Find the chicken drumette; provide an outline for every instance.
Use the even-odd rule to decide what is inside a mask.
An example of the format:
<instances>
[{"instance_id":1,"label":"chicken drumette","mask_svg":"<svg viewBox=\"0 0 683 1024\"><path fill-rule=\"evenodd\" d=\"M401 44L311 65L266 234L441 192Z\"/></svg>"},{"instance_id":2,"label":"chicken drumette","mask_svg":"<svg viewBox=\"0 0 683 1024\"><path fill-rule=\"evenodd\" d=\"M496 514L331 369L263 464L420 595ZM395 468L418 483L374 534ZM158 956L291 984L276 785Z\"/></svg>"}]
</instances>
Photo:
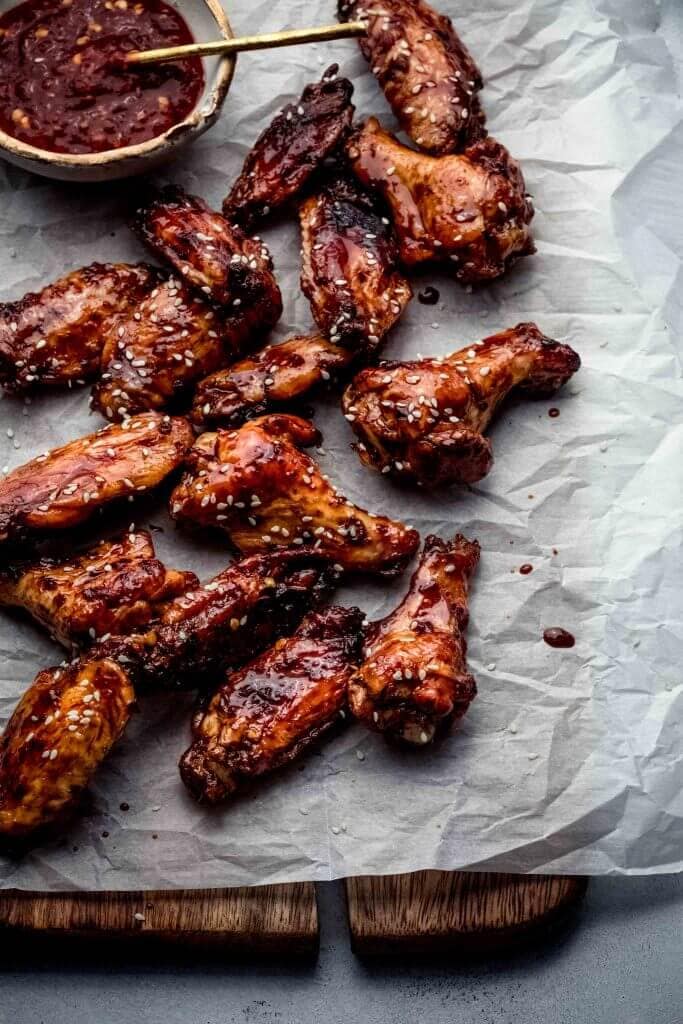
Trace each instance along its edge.
<instances>
[{"instance_id":1,"label":"chicken drumette","mask_svg":"<svg viewBox=\"0 0 683 1024\"><path fill-rule=\"evenodd\" d=\"M348 140L347 151L352 169L362 184L381 195L390 209L403 263L409 266L431 260L451 261L456 278L464 283L482 282L500 276L517 259L535 251L529 228L534 209L525 192L524 180L518 165L502 145L490 137L468 147L462 154L439 157L428 156L405 147L381 127L377 119L371 118Z\"/></svg>"},{"instance_id":2,"label":"chicken drumette","mask_svg":"<svg viewBox=\"0 0 683 1024\"><path fill-rule=\"evenodd\" d=\"M154 195L150 201L138 210L132 227L142 240L160 257L170 263L187 283L235 318L245 336L271 328L282 314L282 297L272 271L272 262L267 248L261 240L246 236L239 227L232 225L220 214L214 211L199 197L189 195L179 188L169 186Z\"/></svg>"},{"instance_id":3,"label":"chicken drumette","mask_svg":"<svg viewBox=\"0 0 683 1024\"><path fill-rule=\"evenodd\" d=\"M408 593L399 607L386 618L370 625L366 632L362 664L351 680L349 687L349 704L354 715L390 738L411 744L426 744L456 719L462 717L476 694L476 683L467 670L465 633L468 621L468 582L479 560L479 544L458 535L448 544L433 535L427 538L419 565L412 579Z\"/></svg>"},{"instance_id":4,"label":"chicken drumette","mask_svg":"<svg viewBox=\"0 0 683 1024\"><path fill-rule=\"evenodd\" d=\"M194 436L187 419L147 413L101 430L46 453L17 468L0 482L0 541L70 528L88 520L101 507L116 500L150 490L180 466Z\"/></svg>"},{"instance_id":5,"label":"chicken drumette","mask_svg":"<svg viewBox=\"0 0 683 1024\"><path fill-rule=\"evenodd\" d=\"M0 383L8 390L81 383L94 376L99 369L102 346L101 333L113 316L134 309L155 286L159 278L155 269L143 264L101 264L95 263L67 275L36 293L29 293L19 300L0 305Z\"/></svg>"},{"instance_id":6,"label":"chicken drumette","mask_svg":"<svg viewBox=\"0 0 683 1024\"><path fill-rule=\"evenodd\" d=\"M423 0L339 0L340 17L366 20L368 27L367 34L359 40L360 46L403 129L420 148L435 155L443 155L454 152L477 141L485 135L484 116L477 95L483 84L481 75L473 59L457 34L449 18L439 14Z\"/></svg>"},{"instance_id":7,"label":"chicken drumette","mask_svg":"<svg viewBox=\"0 0 683 1024\"><path fill-rule=\"evenodd\" d=\"M490 441L482 435L500 402L515 386L535 396L550 395L568 381L580 366L580 358L572 348L544 336L535 324L521 324L467 347L447 357L400 362L386 362L376 369L366 369L358 373L343 395L343 409L361 443L356 446L362 462L394 477L428 486L452 483L473 483L487 475L493 460Z\"/></svg>"},{"instance_id":8,"label":"chicken drumette","mask_svg":"<svg viewBox=\"0 0 683 1024\"><path fill-rule=\"evenodd\" d=\"M353 353L328 341L320 335L295 336L284 342L267 346L259 352L207 378L197 387L191 417L192 421L201 426L217 424L225 426L239 426L247 420L279 408L287 404L292 405L324 384L338 378L353 362Z\"/></svg>"},{"instance_id":9,"label":"chicken drumette","mask_svg":"<svg viewBox=\"0 0 683 1024\"><path fill-rule=\"evenodd\" d=\"M298 625L302 616L326 598L339 575L326 559L315 553L295 548L239 559L206 584L194 586L163 606L157 619L146 632L112 639L101 645L101 651L124 665L138 685L145 688L201 687L228 668L242 664Z\"/></svg>"},{"instance_id":10,"label":"chicken drumette","mask_svg":"<svg viewBox=\"0 0 683 1024\"><path fill-rule=\"evenodd\" d=\"M127 534L118 541L105 540L79 556L57 560L45 558L33 564L13 566L0 574L0 605L24 609L47 629L54 638L67 647L91 644L97 637L128 632L149 622L158 613L159 605L199 583L193 573L167 569L155 555L151 536L145 531Z\"/></svg>"},{"instance_id":11,"label":"chicken drumette","mask_svg":"<svg viewBox=\"0 0 683 1024\"><path fill-rule=\"evenodd\" d=\"M388 221L377 212L373 198L362 190L350 179L336 177L300 206L303 260L301 286L310 303L314 318L319 328L333 343L366 353L373 352L399 317L413 294L410 284L397 267L397 246Z\"/></svg>"},{"instance_id":12,"label":"chicken drumette","mask_svg":"<svg viewBox=\"0 0 683 1024\"><path fill-rule=\"evenodd\" d=\"M93 388L92 403L108 420L119 420L141 411L171 407L186 396L196 382L237 357L243 339L216 311L175 278L159 284L134 312L113 320L105 332L102 354L102 373Z\"/></svg>"},{"instance_id":13,"label":"chicken drumette","mask_svg":"<svg viewBox=\"0 0 683 1024\"><path fill-rule=\"evenodd\" d=\"M314 172L337 147L351 126L354 108L351 102L353 87L348 79L337 77L338 65L332 64L319 83L306 85L298 103L287 104L258 139L246 159L241 173L223 204L223 212L230 221L249 225L299 194Z\"/></svg>"},{"instance_id":14,"label":"chicken drumette","mask_svg":"<svg viewBox=\"0 0 683 1024\"><path fill-rule=\"evenodd\" d=\"M18 841L66 816L113 745L123 732L130 715L134 694L128 673L115 662L94 653L65 667L47 669L40 672L25 694L11 717L0 742L0 836Z\"/></svg>"},{"instance_id":15,"label":"chicken drumette","mask_svg":"<svg viewBox=\"0 0 683 1024\"><path fill-rule=\"evenodd\" d=\"M201 435L186 461L187 471L171 497L171 512L176 519L202 527L215 526L226 531L237 548L246 553L270 550L279 546L308 546L346 570L390 574L401 572L419 544L418 532L388 518L371 514L351 504L326 481L316 463L300 449L319 441L319 434L310 422L290 415L273 415L250 421L238 430L221 430Z\"/></svg>"},{"instance_id":16,"label":"chicken drumette","mask_svg":"<svg viewBox=\"0 0 683 1024\"><path fill-rule=\"evenodd\" d=\"M244 785L291 762L340 720L346 707L348 682L359 659L362 633L362 613L357 609L332 607L323 612L309 614L293 637L285 638L239 672L228 677L212 699L207 710L198 714L193 724L194 742L180 760L180 772L185 785L198 800L213 804L226 800Z\"/></svg>"}]
</instances>

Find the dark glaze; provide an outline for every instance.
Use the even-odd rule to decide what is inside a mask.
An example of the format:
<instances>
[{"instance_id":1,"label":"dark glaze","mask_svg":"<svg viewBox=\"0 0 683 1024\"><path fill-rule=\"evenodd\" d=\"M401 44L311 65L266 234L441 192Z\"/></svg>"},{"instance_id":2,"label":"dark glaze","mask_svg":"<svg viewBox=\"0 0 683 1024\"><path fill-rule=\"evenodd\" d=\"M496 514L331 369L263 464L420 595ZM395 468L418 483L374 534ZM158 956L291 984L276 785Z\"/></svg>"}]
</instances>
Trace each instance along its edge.
<instances>
[{"instance_id":1,"label":"dark glaze","mask_svg":"<svg viewBox=\"0 0 683 1024\"><path fill-rule=\"evenodd\" d=\"M545 643L554 648L572 648L575 644L575 637L569 632L559 627L552 627L545 630L543 634L543 639Z\"/></svg>"},{"instance_id":2,"label":"dark glaze","mask_svg":"<svg viewBox=\"0 0 683 1024\"><path fill-rule=\"evenodd\" d=\"M349 138L346 148L352 170L363 186L380 195L389 208L398 242L402 264L412 265L428 261L445 262L462 283L484 282L501 276L516 259L535 252L529 226L534 211L525 191L525 183L519 166L502 145L490 137L469 147L460 155L433 157L409 149L382 128L376 118L371 118Z\"/></svg>"},{"instance_id":3,"label":"dark glaze","mask_svg":"<svg viewBox=\"0 0 683 1024\"><path fill-rule=\"evenodd\" d=\"M149 632L108 641L101 649L127 666L137 686L148 688L197 687L212 681L228 668L242 664L298 625L303 614L326 598L338 575L324 558L307 550L279 549L271 554L251 556L237 561L207 583L190 588L163 607L157 622Z\"/></svg>"},{"instance_id":4,"label":"dark glaze","mask_svg":"<svg viewBox=\"0 0 683 1024\"><path fill-rule=\"evenodd\" d=\"M281 343L270 345L253 355L203 380L196 389L191 418L198 425L219 424L225 426L239 426L247 420L298 401L321 386L338 378L352 363L354 354L318 335L296 336Z\"/></svg>"},{"instance_id":5,"label":"dark glaze","mask_svg":"<svg viewBox=\"0 0 683 1024\"><path fill-rule=\"evenodd\" d=\"M483 434L499 404L515 386L532 395L550 394L567 381L581 364L578 355L569 347L544 336L535 324L521 324L455 352L449 357L385 363L358 373L343 395L343 409L361 443L356 446L362 462L400 479L429 486L451 483L473 483L485 476L492 463L491 443Z\"/></svg>"},{"instance_id":6,"label":"dark glaze","mask_svg":"<svg viewBox=\"0 0 683 1024\"><path fill-rule=\"evenodd\" d=\"M278 114L257 140L247 157L240 175L223 204L223 212L230 221L248 225L289 201L301 191L311 176L337 147L351 126L354 109L351 99L354 88L347 78L337 78L338 65L334 64L328 68L320 82L306 86L298 102L286 105Z\"/></svg>"},{"instance_id":7,"label":"dark glaze","mask_svg":"<svg viewBox=\"0 0 683 1024\"><path fill-rule=\"evenodd\" d=\"M0 482L0 541L73 527L88 520L102 506L153 488L180 466L193 438L191 427L185 419L148 413L133 418L120 425L111 425L95 433L68 443L17 468Z\"/></svg>"},{"instance_id":8,"label":"dark glaze","mask_svg":"<svg viewBox=\"0 0 683 1024\"><path fill-rule=\"evenodd\" d=\"M371 514L347 501L322 475L317 464L300 449L319 442L320 435L310 422L284 413L250 421L237 430L202 434L186 460L186 473L171 497L171 513L176 519L203 527L214 526L227 531L233 544L244 553L261 552L294 545L310 548L347 570L392 575L403 570L420 541L416 531L386 517Z\"/></svg>"},{"instance_id":9,"label":"dark glaze","mask_svg":"<svg viewBox=\"0 0 683 1024\"><path fill-rule=\"evenodd\" d=\"M364 352L372 352L399 318L412 295L411 285L397 267L398 253L391 229L378 213L371 197L351 181L339 176L302 204L300 212L303 253L301 288L309 300L314 318L319 328L333 343Z\"/></svg>"},{"instance_id":10,"label":"dark glaze","mask_svg":"<svg viewBox=\"0 0 683 1024\"><path fill-rule=\"evenodd\" d=\"M436 305L440 298L440 292L435 287L429 286L418 292L418 301L424 305Z\"/></svg>"},{"instance_id":11,"label":"dark glaze","mask_svg":"<svg viewBox=\"0 0 683 1024\"><path fill-rule=\"evenodd\" d=\"M8 391L86 382L99 371L103 343L101 333L116 315L132 310L152 291L159 279L157 271L145 264L93 264L70 273L35 293L28 293L21 300L0 304L0 381Z\"/></svg>"},{"instance_id":12,"label":"dark glaze","mask_svg":"<svg viewBox=\"0 0 683 1024\"><path fill-rule=\"evenodd\" d=\"M533 565L529 564L530 563L526 563L519 567L519 573L523 575L529 575L533 570Z\"/></svg>"},{"instance_id":13,"label":"dark glaze","mask_svg":"<svg viewBox=\"0 0 683 1024\"><path fill-rule=\"evenodd\" d=\"M311 613L292 637L283 639L236 675L229 676L213 698L206 712L198 715L194 723L194 742L180 761L181 778L194 797L209 803L218 803L228 798L241 786L294 760L339 721L347 700L347 687L353 670L359 659L362 634L362 613L357 609L331 607L321 613Z\"/></svg>"},{"instance_id":14,"label":"dark glaze","mask_svg":"<svg viewBox=\"0 0 683 1024\"><path fill-rule=\"evenodd\" d=\"M370 625L366 632L363 663L352 679L349 690L351 712L371 727L404 742L420 745L428 742L455 719L463 715L476 693L475 681L467 671L465 632L468 620L468 582L479 560L479 544L457 535L449 544L434 536L427 537L419 565L411 581L408 593L397 609L386 618Z\"/></svg>"},{"instance_id":15,"label":"dark glaze","mask_svg":"<svg viewBox=\"0 0 683 1024\"><path fill-rule=\"evenodd\" d=\"M8 10L0 19L0 128L19 140L50 151L83 154L123 147L152 139L186 118L196 105L205 83L201 59L197 58L139 69L126 68L120 58L124 52L185 44L195 41L180 12L159 0L30 0Z\"/></svg>"}]
</instances>

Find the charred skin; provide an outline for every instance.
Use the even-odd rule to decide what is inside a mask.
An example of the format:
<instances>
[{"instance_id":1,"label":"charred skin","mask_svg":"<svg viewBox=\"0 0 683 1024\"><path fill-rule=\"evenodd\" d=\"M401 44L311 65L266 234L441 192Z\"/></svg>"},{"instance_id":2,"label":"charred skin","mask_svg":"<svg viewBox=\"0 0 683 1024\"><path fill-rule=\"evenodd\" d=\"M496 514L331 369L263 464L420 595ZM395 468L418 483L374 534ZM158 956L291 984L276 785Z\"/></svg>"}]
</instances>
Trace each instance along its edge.
<instances>
[{"instance_id":1,"label":"charred skin","mask_svg":"<svg viewBox=\"0 0 683 1024\"><path fill-rule=\"evenodd\" d=\"M287 104L259 137L246 159L241 173L223 204L223 213L228 220L248 227L298 195L324 160L336 150L351 127L354 109L351 99L354 88L348 79L337 77L338 65L332 64L319 82L307 85L297 103Z\"/></svg>"},{"instance_id":2,"label":"charred skin","mask_svg":"<svg viewBox=\"0 0 683 1024\"><path fill-rule=\"evenodd\" d=\"M147 412L119 424L110 425L95 433L78 439L38 457L11 472L0 484L0 542L71 528L90 519L98 509L110 503L154 488L181 465L193 439L192 429L186 419Z\"/></svg>"},{"instance_id":3,"label":"charred skin","mask_svg":"<svg viewBox=\"0 0 683 1024\"><path fill-rule=\"evenodd\" d=\"M366 20L368 27L367 34L359 40L360 47L403 129L421 150L439 156L459 151L486 136L485 117L478 96L483 84L482 77L471 55L456 32L450 19L437 13L430 5L419 0L339 0L340 20Z\"/></svg>"},{"instance_id":4,"label":"charred skin","mask_svg":"<svg viewBox=\"0 0 683 1024\"><path fill-rule=\"evenodd\" d=\"M501 144L489 137L465 149L462 154L436 157L416 152L402 145L371 117L348 141L347 152L352 170L361 183L381 196L389 208L399 245L401 261L407 266L429 261L450 262L456 279L464 284L485 282L499 277L520 257L532 254L535 250L529 226L534 213L519 166Z\"/></svg>"},{"instance_id":5,"label":"charred skin","mask_svg":"<svg viewBox=\"0 0 683 1024\"><path fill-rule=\"evenodd\" d=\"M297 336L280 343L271 345L202 381L197 388L190 419L198 426L220 425L228 427L240 426L249 419L286 407L290 408L322 387L343 375L353 362L353 354L348 350L333 344L319 335Z\"/></svg>"},{"instance_id":6,"label":"charred skin","mask_svg":"<svg viewBox=\"0 0 683 1024\"><path fill-rule=\"evenodd\" d=\"M274 642L278 637L294 630L305 613L326 599L339 575L323 557L300 549L280 549L269 554L257 555L236 561L206 584L193 586L162 607L157 620L147 632L127 637L115 637L102 646L102 650L125 666L138 686L150 689L180 687L191 688L204 687L229 667L241 665Z\"/></svg>"},{"instance_id":7,"label":"charred skin","mask_svg":"<svg viewBox=\"0 0 683 1024\"><path fill-rule=\"evenodd\" d=\"M490 441L482 435L499 405L514 387L536 396L550 395L566 383L580 367L580 358L573 349L544 336L535 324L521 324L462 349L448 357L384 363L378 368L361 370L343 394L343 410L360 442L355 447L363 463L397 479L427 487L456 483L474 483L489 473L493 459Z\"/></svg>"},{"instance_id":8,"label":"charred skin","mask_svg":"<svg viewBox=\"0 0 683 1024\"><path fill-rule=\"evenodd\" d=\"M159 279L158 271L144 264L93 264L70 273L36 293L30 293L17 301L0 304L0 383L8 390L24 391L44 386L60 386L84 383L99 371L102 348L102 333L112 317L133 310L152 290Z\"/></svg>"},{"instance_id":9,"label":"charred skin","mask_svg":"<svg viewBox=\"0 0 683 1024\"><path fill-rule=\"evenodd\" d=\"M200 379L225 365L239 355L241 341L213 308L177 279L172 278L159 284L135 311L112 320L104 334L102 357L102 372L92 391L92 406L109 420L119 421L139 412L177 407Z\"/></svg>"},{"instance_id":10,"label":"charred skin","mask_svg":"<svg viewBox=\"0 0 683 1024\"><path fill-rule=\"evenodd\" d=\"M317 464L300 449L318 442L319 434L309 421L285 414L268 416L248 422L238 430L202 434L187 459L185 475L171 496L171 513L178 521L202 527L218 527L226 532L235 546L246 555L294 545L309 548L350 572L366 572L393 575L403 570L420 541L417 532L385 517L373 515L351 504L324 479Z\"/></svg>"},{"instance_id":11,"label":"charred skin","mask_svg":"<svg viewBox=\"0 0 683 1024\"><path fill-rule=\"evenodd\" d=\"M155 555L151 536L145 531L127 534L117 541L103 540L91 549L75 557L60 560L42 559L34 564L14 566L0 574L0 606L23 608L59 642L68 648L91 645L98 637L129 632L146 624L157 614L160 605L199 583L193 573L167 569Z\"/></svg>"},{"instance_id":12,"label":"charred skin","mask_svg":"<svg viewBox=\"0 0 683 1024\"><path fill-rule=\"evenodd\" d=\"M349 178L337 177L329 182L300 206L303 257L301 288L310 303L313 316L321 332L335 344L368 354L376 349L399 318L412 296L411 286L397 266L398 250L390 227L377 211L374 199Z\"/></svg>"},{"instance_id":13,"label":"charred skin","mask_svg":"<svg viewBox=\"0 0 683 1024\"><path fill-rule=\"evenodd\" d=\"M180 772L184 783L196 799L211 804L223 802L245 785L288 764L300 756L339 721L346 708L348 683L359 660L362 632L362 613L357 609L332 607L320 613L310 613L293 636L285 638L237 673L229 676L214 696L205 712L200 712L194 722L194 742L180 760Z\"/></svg>"},{"instance_id":14,"label":"charred skin","mask_svg":"<svg viewBox=\"0 0 683 1024\"><path fill-rule=\"evenodd\" d=\"M476 683L467 670L465 633L468 621L468 581L479 561L479 544L458 535L448 544L433 535L426 539L420 563L412 579L408 593L397 609L386 618L370 625L366 632L363 661L349 684L349 702L352 713L373 729L382 732L390 739L412 745L425 745L463 716L476 694Z\"/></svg>"},{"instance_id":15,"label":"charred skin","mask_svg":"<svg viewBox=\"0 0 683 1024\"><path fill-rule=\"evenodd\" d=\"M66 817L127 724L135 697L128 674L114 661L92 655L63 668L51 668L40 672L21 700L9 721L0 742L0 836L6 840L23 840Z\"/></svg>"},{"instance_id":16,"label":"charred skin","mask_svg":"<svg viewBox=\"0 0 683 1024\"><path fill-rule=\"evenodd\" d=\"M219 307L234 320L230 330L241 333L244 339L269 330L280 318L282 311L282 297L272 271L272 262L267 248L261 240L249 237L238 227L213 210L199 197L189 195L181 189L170 186L154 194L149 202L138 210L132 227L155 254L170 264L184 280L204 298Z\"/></svg>"}]
</instances>

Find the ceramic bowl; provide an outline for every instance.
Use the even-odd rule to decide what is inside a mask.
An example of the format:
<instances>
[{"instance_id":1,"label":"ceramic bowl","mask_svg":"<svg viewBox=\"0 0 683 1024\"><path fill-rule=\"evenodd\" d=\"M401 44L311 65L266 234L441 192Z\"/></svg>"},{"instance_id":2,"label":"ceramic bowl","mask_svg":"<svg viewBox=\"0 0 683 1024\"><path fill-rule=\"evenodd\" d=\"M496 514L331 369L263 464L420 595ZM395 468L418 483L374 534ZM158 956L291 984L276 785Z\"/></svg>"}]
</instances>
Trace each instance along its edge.
<instances>
[{"instance_id":1,"label":"ceramic bowl","mask_svg":"<svg viewBox=\"0 0 683 1024\"><path fill-rule=\"evenodd\" d=\"M141 143L96 153L77 155L51 152L19 141L0 130L0 157L24 169L45 177L74 182L99 182L128 177L146 172L169 160L209 128L216 121L230 86L235 66L235 57L204 58L205 88L196 107L188 117L159 136ZM220 37L231 38L233 34L229 21L218 0L168 0L181 11L196 41L208 41ZM17 0L0 0L0 13L16 5Z\"/></svg>"}]
</instances>

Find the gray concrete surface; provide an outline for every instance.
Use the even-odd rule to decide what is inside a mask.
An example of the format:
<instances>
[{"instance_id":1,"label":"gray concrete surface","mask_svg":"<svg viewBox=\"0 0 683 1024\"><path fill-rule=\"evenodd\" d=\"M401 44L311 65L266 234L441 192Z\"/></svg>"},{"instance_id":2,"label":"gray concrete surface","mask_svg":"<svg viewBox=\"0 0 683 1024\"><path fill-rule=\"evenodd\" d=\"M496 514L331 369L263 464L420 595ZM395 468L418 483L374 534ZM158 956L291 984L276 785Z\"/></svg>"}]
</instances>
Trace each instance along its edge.
<instances>
[{"instance_id":1,"label":"gray concrete surface","mask_svg":"<svg viewBox=\"0 0 683 1024\"><path fill-rule=\"evenodd\" d=\"M308 967L246 965L226 963L141 967L134 964L67 965L62 962L11 962L11 950L3 950L0 978L0 1021L4 1024L311 1024L322 1020L327 1024L502 1024L680 1024L683 1017L683 881L679 877L593 880L576 928L544 948L517 954L511 958L469 963L366 965L355 959L349 949L342 889L338 883L319 887L322 926L321 954L316 965Z\"/></svg>"}]
</instances>

